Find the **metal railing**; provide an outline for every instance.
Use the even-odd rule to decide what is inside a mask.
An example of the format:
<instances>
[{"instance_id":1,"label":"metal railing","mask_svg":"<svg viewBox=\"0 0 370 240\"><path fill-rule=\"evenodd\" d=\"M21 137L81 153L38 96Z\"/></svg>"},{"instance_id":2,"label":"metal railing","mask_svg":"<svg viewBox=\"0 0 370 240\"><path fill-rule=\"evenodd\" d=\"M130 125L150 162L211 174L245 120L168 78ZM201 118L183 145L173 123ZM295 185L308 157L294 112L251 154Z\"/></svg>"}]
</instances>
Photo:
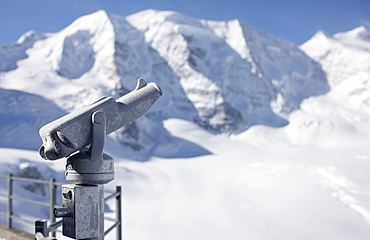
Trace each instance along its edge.
<instances>
[{"instance_id":1,"label":"metal railing","mask_svg":"<svg viewBox=\"0 0 370 240\"><path fill-rule=\"evenodd\" d=\"M54 215L54 209L57 205L56 190L58 186L62 186L64 184L57 182L53 177L48 181L44 180L29 178L19 177L9 174L6 176L1 176L0 174L0 179L7 179L7 194L0 193L0 197L7 197L7 212L1 212L0 210L0 215L5 216L7 220L7 227L12 229L13 225L13 220L30 224L35 225L35 229L41 233L46 237L51 233L52 237L55 237L55 231L62 225L62 221L56 222L56 219ZM19 181L35 183L47 185L49 186L50 197L49 198L49 203L42 202L15 196L13 192L13 181ZM14 215L13 208L13 202L14 200L33 204L50 208L49 209L49 228L47 225L47 220L40 220L32 221L24 219ZM104 202L112 199L116 199L116 208L115 212L116 214L115 218L105 216L105 220L114 222L112 226L107 229L104 234L105 236L115 228L116 228L116 240L122 240L122 227L121 229L122 221L122 197L121 187L117 186L115 191L113 190L105 190L105 193L111 194L105 197Z\"/></svg>"}]
</instances>

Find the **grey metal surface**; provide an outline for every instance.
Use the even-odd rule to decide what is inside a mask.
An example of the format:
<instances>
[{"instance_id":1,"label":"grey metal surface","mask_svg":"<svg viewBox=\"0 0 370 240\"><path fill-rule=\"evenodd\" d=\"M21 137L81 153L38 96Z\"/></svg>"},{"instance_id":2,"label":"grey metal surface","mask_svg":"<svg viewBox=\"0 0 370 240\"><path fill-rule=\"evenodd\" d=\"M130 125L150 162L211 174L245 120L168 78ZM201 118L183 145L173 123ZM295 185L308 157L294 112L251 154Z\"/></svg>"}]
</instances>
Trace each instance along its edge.
<instances>
[{"instance_id":1,"label":"grey metal surface","mask_svg":"<svg viewBox=\"0 0 370 240\"><path fill-rule=\"evenodd\" d=\"M63 208L57 208L55 212L59 213L63 219L63 235L76 239L88 239L93 238L100 239L104 239L104 198L103 185L93 186L82 186L69 184L62 186L63 204Z\"/></svg>"},{"instance_id":2,"label":"grey metal surface","mask_svg":"<svg viewBox=\"0 0 370 240\"><path fill-rule=\"evenodd\" d=\"M66 157L90 144L92 131L91 121L91 117L94 112L104 112L106 117L106 134L109 134L122 127L134 121L146 113L163 94L161 90L156 83L146 83L143 79L139 79L137 86L133 91L116 100L110 97L104 97L90 105L75 111L44 126L39 131L43 144L40 150L40 155L45 159L54 160Z\"/></svg>"},{"instance_id":3,"label":"grey metal surface","mask_svg":"<svg viewBox=\"0 0 370 240\"><path fill-rule=\"evenodd\" d=\"M9 197L8 199L7 206L8 204L7 220L7 224L8 228L11 228L12 226L12 222L13 208L13 204L12 197ZM8 190L8 196L13 196L13 183L12 174L9 173L8 176L7 188Z\"/></svg>"},{"instance_id":4,"label":"grey metal surface","mask_svg":"<svg viewBox=\"0 0 370 240\"><path fill-rule=\"evenodd\" d=\"M114 162L112 158L108 155L103 153L106 131L106 117L104 112L94 112L92 115L92 121L91 123L92 127L91 142L90 146L87 150L81 151L71 156L67 159L66 174L66 178L69 182L77 184L106 184L114 179Z\"/></svg>"}]
</instances>

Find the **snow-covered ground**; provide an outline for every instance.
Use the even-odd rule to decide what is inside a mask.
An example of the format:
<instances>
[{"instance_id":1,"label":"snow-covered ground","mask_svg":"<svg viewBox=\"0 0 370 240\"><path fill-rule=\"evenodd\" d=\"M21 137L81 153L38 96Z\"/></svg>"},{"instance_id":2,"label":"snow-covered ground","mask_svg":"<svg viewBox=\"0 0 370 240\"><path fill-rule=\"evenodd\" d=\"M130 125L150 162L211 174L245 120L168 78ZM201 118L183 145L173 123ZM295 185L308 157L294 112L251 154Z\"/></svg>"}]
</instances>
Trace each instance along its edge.
<instances>
[{"instance_id":1,"label":"snow-covered ground","mask_svg":"<svg viewBox=\"0 0 370 240\"><path fill-rule=\"evenodd\" d=\"M166 127L174 134L196 143L209 150L213 154L190 159L164 159L156 158L144 164L139 162L121 161L115 167L125 169L126 173L116 179L124 184L125 194L125 236L129 239L348 239L366 239L370 233L370 196L367 190L370 183L368 175L370 151L364 146L363 139L348 135L345 130L337 129L337 134L341 135L342 139L327 139L328 147L323 148L313 145L304 147L293 145L280 134L285 129L274 129L263 127L256 127L243 134L231 138L224 136L212 136L193 124L174 119L166 122Z\"/></svg>"},{"instance_id":2,"label":"snow-covered ground","mask_svg":"<svg viewBox=\"0 0 370 240\"><path fill-rule=\"evenodd\" d=\"M370 183L368 172L370 168L370 150L366 145L370 130L349 128L347 116L342 116L317 109L322 115L331 114L331 124L323 122L312 122L312 128L290 130L294 125L278 129L261 126L256 126L242 134L229 137L224 135L212 135L193 123L171 118L165 122L165 127L173 135L187 140L208 150L210 154L192 158L161 158L155 157L146 162L142 162L123 159L111 153L115 160L116 179L106 187L111 189L116 185L122 185L124 190L123 229L125 239L294 239L367 239L370 234L370 195L368 191ZM26 165L37 166L46 178L53 176L63 181L64 160L52 162L42 160L36 152L2 148L0 152L1 172L25 168ZM25 209L20 205L16 205L17 211L21 208L25 217L38 216L47 218L49 209ZM295 114L295 118L305 122L307 116L302 112ZM37 194L26 193L34 199ZM323 134L314 134L320 129ZM311 141L307 141L311 133ZM298 139L305 140L297 143Z\"/></svg>"}]
</instances>

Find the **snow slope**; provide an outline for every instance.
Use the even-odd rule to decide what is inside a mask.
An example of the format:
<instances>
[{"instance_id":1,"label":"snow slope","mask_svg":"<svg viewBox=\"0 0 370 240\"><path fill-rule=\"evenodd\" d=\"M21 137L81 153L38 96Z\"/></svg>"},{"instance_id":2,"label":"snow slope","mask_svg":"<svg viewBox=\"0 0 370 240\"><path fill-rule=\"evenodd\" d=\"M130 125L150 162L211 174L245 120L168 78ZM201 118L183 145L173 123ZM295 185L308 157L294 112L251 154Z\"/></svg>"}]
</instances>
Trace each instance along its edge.
<instances>
[{"instance_id":1,"label":"snow slope","mask_svg":"<svg viewBox=\"0 0 370 240\"><path fill-rule=\"evenodd\" d=\"M144 165L137 162L120 162L116 167L125 169L126 174L119 177L127 194L125 200L125 237L129 239L309 239L367 239L370 233L369 220L369 195L367 190L369 186L369 150L361 145L333 149L321 149L313 146L304 148L293 146L282 140L277 143L253 133L253 143L246 142L247 136L237 136L230 138L220 135L215 137L189 122L172 119L164 124L175 136L181 136L210 150L214 154L186 160L176 159L169 160L156 158ZM361 143L361 139L353 138L339 142L344 145L350 142L354 144ZM260 144L263 140L270 144Z\"/></svg>"},{"instance_id":2,"label":"snow slope","mask_svg":"<svg viewBox=\"0 0 370 240\"><path fill-rule=\"evenodd\" d=\"M1 134L0 143L1 147L9 147L35 150L39 148L42 141L35 131L37 129L49 122L66 114L66 112L58 108L54 103L49 101L42 97L24 92L13 90L0 89L0 113L1 111L0 120L0 136Z\"/></svg>"},{"instance_id":3,"label":"snow slope","mask_svg":"<svg viewBox=\"0 0 370 240\"><path fill-rule=\"evenodd\" d=\"M124 219L123 230L125 239L247 239L367 239L370 233L369 179L368 175L370 150L364 146L363 138L355 136L337 140L338 148L325 148L314 146L303 147L291 145L287 140L281 140L277 143L256 133L254 127L241 135L230 137L222 135L213 135L191 122L175 119L170 119L165 122L165 128L173 134L208 149L213 154L190 158L161 158L155 157L145 163L123 159L111 153L115 159L116 178L108 187L112 188L116 184L122 185L124 190ZM26 161L53 169L44 169L45 178L55 170L62 179L64 161L44 162L33 152L25 152L0 148L2 169L8 171L7 166ZM47 216L47 209L33 214L39 216L40 212ZM267 129L270 136L277 129ZM340 135L346 136L345 132L338 131ZM28 193L31 198L35 195ZM250 138L244 134L251 134Z\"/></svg>"},{"instance_id":4,"label":"snow slope","mask_svg":"<svg viewBox=\"0 0 370 240\"><path fill-rule=\"evenodd\" d=\"M366 29L360 28L350 32L329 36L319 33L299 49L291 44L268 34L261 32L238 21L218 22L194 19L177 13L149 10L123 18L102 11L80 18L58 33L38 35L41 39L28 42L29 48L11 45L1 49L0 62L2 69L0 73L2 134L8 134L10 140L1 137L0 160L0 174L11 172L19 174L38 168L45 180L54 175L61 181L64 177L64 160L46 162L38 157L37 152L19 149L19 145L29 145L28 149L35 149L38 128L43 122L87 103L101 95L119 96L134 88L135 80L139 77L158 82L165 94L162 99L145 117L107 139L106 150L115 160L116 179L107 186L122 185L124 190L124 239L146 239L237 239L367 239L370 235L370 201L369 188L370 150L367 145L370 134L369 114L365 102L369 77L367 56L369 40ZM36 208L30 211L17 205L24 217L48 217L48 209ZM20 193L36 200L40 195L26 190ZM0 205L2 209L6 202L2 199Z\"/></svg>"}]
</instances>

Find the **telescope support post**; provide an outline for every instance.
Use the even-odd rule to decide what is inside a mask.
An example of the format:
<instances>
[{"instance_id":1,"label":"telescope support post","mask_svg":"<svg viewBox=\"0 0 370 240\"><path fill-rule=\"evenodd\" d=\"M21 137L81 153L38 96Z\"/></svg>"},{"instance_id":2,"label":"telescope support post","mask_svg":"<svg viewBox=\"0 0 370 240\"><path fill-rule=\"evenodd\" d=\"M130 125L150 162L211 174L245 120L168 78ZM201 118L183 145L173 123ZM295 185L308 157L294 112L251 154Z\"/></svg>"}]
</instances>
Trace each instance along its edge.
<instances>
[{"instance_id":1,"label":"telescope support post","mask_svg":"<svg viewBox=\"0 0 370 240\"><path fill-rule=\"evenodd\" d=\"M92 131L92 140L89 148L73 155L67 159L66 176L67 180L74 184L67 184L62 186L62 208L57 208L53 211L56 217L63 217L63 235L76 239L104 240L104 185L114 179L114 170L113 159L108 155L103 153L106 131L106 117L104 112L94 112L91 117Z\"/></svg>"}]
</instances>

